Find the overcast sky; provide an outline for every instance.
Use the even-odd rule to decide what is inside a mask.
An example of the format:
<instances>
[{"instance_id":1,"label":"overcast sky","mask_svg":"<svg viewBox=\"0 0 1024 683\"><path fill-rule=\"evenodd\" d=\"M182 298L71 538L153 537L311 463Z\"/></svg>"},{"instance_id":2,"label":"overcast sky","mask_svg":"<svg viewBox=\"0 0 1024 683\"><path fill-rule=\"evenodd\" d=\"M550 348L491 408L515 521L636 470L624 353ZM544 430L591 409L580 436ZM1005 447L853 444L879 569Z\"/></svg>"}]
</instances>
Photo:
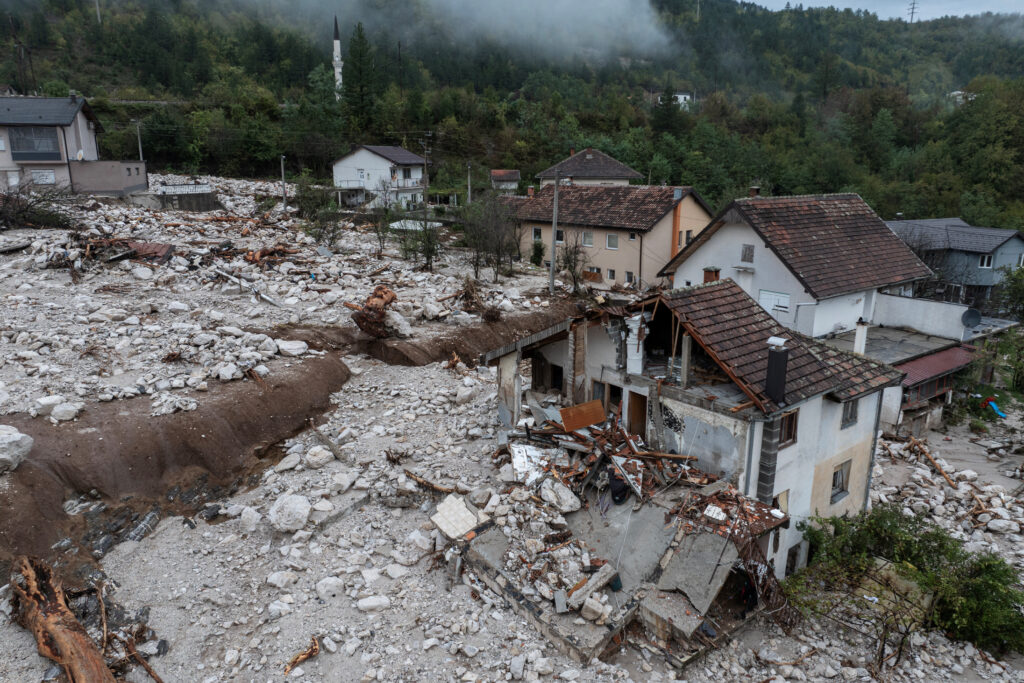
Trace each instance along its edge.
<instances>
[{"instance_id":1,"label":"overcast sky","mask_svg":"<svg viewBox=\"0 0 1024 683\"><path fill-rule=\"evenodd\" d=\"M1019 0L977 0L973 2L966 2L950 0L918 0L917 16L923 19L936 18L949 15L978 14L987 12L1000 13L1019 13L1024 11L1024 4ZM909 0L805 0L802 4L806 7L833 6L841 8L864 9L875 13L881 18L908 18ZM783 9L787 0L754 0L755 3L773 9ZM793 6L800 4L799 0L789 0Z\"/></svg>"}]
</instances>

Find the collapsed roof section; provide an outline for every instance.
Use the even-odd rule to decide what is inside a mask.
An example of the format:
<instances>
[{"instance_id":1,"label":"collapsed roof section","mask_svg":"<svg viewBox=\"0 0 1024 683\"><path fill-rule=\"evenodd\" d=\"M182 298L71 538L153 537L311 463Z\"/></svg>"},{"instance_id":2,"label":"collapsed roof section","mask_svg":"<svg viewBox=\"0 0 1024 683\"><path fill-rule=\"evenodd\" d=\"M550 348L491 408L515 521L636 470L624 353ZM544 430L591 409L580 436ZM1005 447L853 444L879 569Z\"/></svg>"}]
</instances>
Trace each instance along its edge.
<instances>
[{"instance_id":1,"label":"collapsed roof section","mask_svg":"<svg viewBox=\"0 0 1024 683\"><path fill-rule=\"evenodd\" d=\"M660 295L661 304L670 310L685 330L764 414L773 414L818 395L826 394L838 401L845 401L900 382L903 374L884 364L828 346L784 327L773 318L732 280L726 279L684 289L673 290ZM785 379L785 401L775 401L768 396L765 386L768 365L769 338L785 339L789 353Z\"/></svg>"}]
</instances>

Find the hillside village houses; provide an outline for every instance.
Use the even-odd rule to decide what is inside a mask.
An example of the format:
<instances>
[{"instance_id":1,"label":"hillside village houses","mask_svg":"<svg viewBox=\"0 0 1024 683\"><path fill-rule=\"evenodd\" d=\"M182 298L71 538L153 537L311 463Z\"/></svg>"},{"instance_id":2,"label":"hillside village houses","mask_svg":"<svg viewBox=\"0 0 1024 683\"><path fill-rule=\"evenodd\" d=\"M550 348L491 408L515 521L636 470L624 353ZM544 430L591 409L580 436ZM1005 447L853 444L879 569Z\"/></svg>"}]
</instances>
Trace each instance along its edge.
<instances>
[{"instance_id":1,"label":"hillside village houses","mask_svg":"<svg viewBox=\"0 0 1024 683\"><path fill-rule=\"evenodd\" d=\"M890 221L886 224L935 272L935 278L919 284L915 292L919 296L970 305L977 308L990 308L993 291L1002 280L1005 267L1014 268L1024 267L1024 237L1017 231L1007 229L973 226L958 218L927 219Z\"/></svg>"},{"instance_id":2,"label":"hillside village houses","mask_svg":"<svg viewBox=\"0 0 1024 683\"><path fill-rule=\"evenodd\" d=\"M579 241L584 258L585 279L595 288L608 289L615 285L627 285L641 289L655 282L659 270L678 248L684 236L705 226L711 215L710 209L699 195L690 187L624 185L592 186L571 184L558 187L558 226L555 237L556 248ZM541 241L546 247L546 259L550 259L554 185L546 185L528 197L516 197L512 203L516 216L522 222L522 252L528 254L534 241Z\"/></svg>"},{"instance_id":3,"label":"hillside village houses","mask_svg":"<svg viewBox=\"0 0 1024 683\"><path fill-rule=\"evenodd\" d=\"M492 188L502 194L513 194L517 191L521 178L520 170L496 169L491 169L490 174L491 184Z\"/></svg>"},{"instance_id":4,"label":"hillside village houses","mask_svg":"<svg viewBox=\"0 0 1024 683\"><path fill-rule=\"evenodd\" d=\"M370 209L388 205L408 210L424 201L424 170L427 162L425 158L398 146L360 145L333 163L333 180L338 196L339 204L349 206L367 205Z\"/></svg>"},{"instance_id":5,"label":"hillside village houses","mask_svg":"<svg viewBox=\"0 0 1024 683\"><path fill-rule=\"evenodd\" d=\"M588 147L577 154L574 149L568 158L537 174L541 187L554 184L556 177L563 182L575 185L597 185L604 186L627 185L633 180L641 180L643 175L601 151Z\"/></svg>"},{"instance_id":6,"label":"hillside village houses","mask_svg":"<svg viewBox=\"0 0 1024 683\"><path fill-rule=\"evenodd\" d=\"M54 188L65 188L75 192L121 195L148 189L148 178L144 161L100 161L96 136L104 129L83 96L72 94L67 97L45 97L11 96L0 97L0 188L11 190L26 185Z\"/></svg>"},{"instance_id":7,"label":"hillside village houses","mask_svg":"<svg viewBox=\"0 0 1024 683\"><path fill-rule=\"evenodd\" d=\"M519 423L518 362L531 361L531 391L561 393L569 403L600 399L607 415L619 413L628 432L641 436L655 450L696 457L693 466L729 481L744 495L779 508L797 522L816 514L837 515L860 510L866 503L884 388L898 386L903 374L877 361L841 350L785 328L732 280L724 279L668 291L627 307L608 307L581 316L488 354L486 360L497 363L501 412L508 425ZM794 522L760 539L761 549L780 578L806 563L806 544Z\"/></svg>"}]
</instances>

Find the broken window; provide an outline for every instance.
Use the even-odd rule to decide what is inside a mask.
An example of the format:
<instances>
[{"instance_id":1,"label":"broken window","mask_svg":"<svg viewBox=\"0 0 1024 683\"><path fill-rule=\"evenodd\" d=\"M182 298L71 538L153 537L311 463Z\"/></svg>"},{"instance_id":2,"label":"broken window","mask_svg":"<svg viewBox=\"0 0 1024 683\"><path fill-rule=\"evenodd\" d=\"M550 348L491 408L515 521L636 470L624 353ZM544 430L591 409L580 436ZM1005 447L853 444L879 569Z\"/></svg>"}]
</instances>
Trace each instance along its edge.
<instances>
[{"instance_id":1,"label":"broken window","mask_svg":"<svg viewBox=\"0 0 1024 683\"><path fill-rule=\"evenodd\" d=\"M842 413L841 428L845 429L846 428L856 424L858 417L858 398L842 403Z\"/></svg>"},{"instance_id":2,"label":"broken window","mask_svg":"<svg viewBox=\"0 0 1024 683\"><path fill-rule=\"evenodd\" d=\"M849 489L849 477L851 468L852 460L848 460L835 468L833 472L830 503L834 504L842 500L848 495Z\"/></svg>"},{"instance_id":3,"label":"broken window","mask_svg":"<svg viewBox=\"0 0 1024 683\"><path fill-rule=\"evenodd\" d=\"M798 414L798 410L794 410L783 415L781 419L780 439L779 446L781 448L794 444L797 440Z\"/></svg>"},{"instance_id":4,"label":"broken window","mask_svg":"<svg viewBox=\"0 0 1024 683\"><path fill-rule=\"evenodd\" d=\"M747 263L753 263L754 259L754 245L750 244L743 244L741 252L741 261Z\"/></svg>"}]
</instances>

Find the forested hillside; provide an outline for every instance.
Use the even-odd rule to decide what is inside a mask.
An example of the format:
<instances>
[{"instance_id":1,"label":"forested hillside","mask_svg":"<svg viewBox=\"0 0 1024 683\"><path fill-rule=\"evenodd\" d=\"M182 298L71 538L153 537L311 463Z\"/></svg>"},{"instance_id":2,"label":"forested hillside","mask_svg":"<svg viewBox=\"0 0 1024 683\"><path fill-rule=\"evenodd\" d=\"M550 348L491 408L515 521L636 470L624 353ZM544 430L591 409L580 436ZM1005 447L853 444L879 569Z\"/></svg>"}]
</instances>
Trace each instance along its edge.
<instances>
[{"instance_id":1,"label":"forested hillside","mask_svg":"<svg viewBox=\"0 0 1024 683\"><path fill-rule=\"evenodd\" d=\"M270 175L284 153L291 172L328 176L330 162L355 142L390 142L418 151L429 130L433 187L464 191L466 162L473 161L477 184L486 185L486 168L519 168L525 179L583 145L597 146L645 174L652 183L692 184L716 207L755 183L773 195L857 190L885 217L959 215L976 224L1024 228L1024 23L1019 15L951 18L925 22L884 21L869 13L800 7L773 13L749 3L708 0L698 0L606 1L557 4L573 12L535 11L552 4L526 0L499 11L456 0L363 0L334 4L303 0L102 0L99 22L94 0L8 0L2 3L0 79L23 91L62 95L72 88L90 97L107 130L101 141L108 157L132 157L136 152L134 119L141 120L143 144L150 166L241 175ZM346 57L344 99L336 101L330 55L333 13L339 14ZM684 111L662 92L693 92L698 104Z\"/></svg>"}]
</instances>

